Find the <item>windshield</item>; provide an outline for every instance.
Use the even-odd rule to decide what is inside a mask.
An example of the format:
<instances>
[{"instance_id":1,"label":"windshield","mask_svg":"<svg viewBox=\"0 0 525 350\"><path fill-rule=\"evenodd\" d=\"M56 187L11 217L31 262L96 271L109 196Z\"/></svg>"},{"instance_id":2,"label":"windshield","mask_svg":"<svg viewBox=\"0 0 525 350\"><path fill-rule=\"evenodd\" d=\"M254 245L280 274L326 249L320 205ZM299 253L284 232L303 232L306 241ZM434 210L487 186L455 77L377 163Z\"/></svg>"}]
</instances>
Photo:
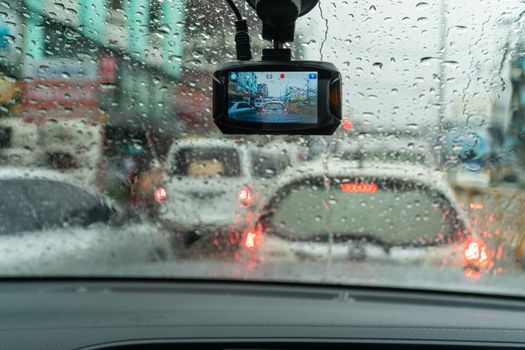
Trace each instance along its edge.
<instances>
[{"instance_id":1,"label":"windshield","mask_svg":"<svg viewBox=\"0 0 525 350\"><path fill-rule=\"evenodd\" d=\"M291 183L283 189L271 204L272 211L270 223L272 234L279 235L291 240L312 241L332 241L362 240L385 246L437 244L457 239L463 232L464 228L457 214L440 192L427 188L416 182L381 178L336 178L332 179L306 178ZM323 208L323 201L334 204Z\"/></svg>"},{"instance_id":2,"label":"windshield","mask_svg":"<svg viewBox=\"0 0 525 350\"><path fill-rule=\"evenodd\" d=\"M519 0L449 1L383 1L377 2L321 1L311 12L297 20L294 41L286 44L294 59L333 62L342 76L342 122L333 136L269 135L222 135L213 122L213 72L223 63L235 60L235 16L225 1L184 0L78 1L0 1L0 256L0 276L78 276L224 279L377 286L525 296L525 99L523 94L525 83L525 3ZM284 123L304 114L315 114L316 96L323 96L316 72L301 76L301 84L286 84L284 78L295 72L237 72L223 112L252 124L263 118ZM262 25L250 5L235 1L248 21L254 60L260 60L263 49L274 45L262 39Z\"/></svg>"},{"instance_id":3,"label":"windshield","mask_svg":"<svg viewBox=\"0 0 525 350\"><path fill-rule=\"evenodd\" d=\"M241 173L239 153L236 149L228 148L219 149L211 148L183 148L175 152L173 160L172 174L192 177L213 176L234 177L238 177Z\"/></svg>"},{"instance_id":4,"label":"windshield","mask_svg":"<svg viewBox=\"0 0 525 350\"><path fill-rule=\"evenodd\" d=\"M265 109L270 110L280 110L284 108L284 105L280 103L266 103L264 106Z\"/></svg>"}]
</instances>

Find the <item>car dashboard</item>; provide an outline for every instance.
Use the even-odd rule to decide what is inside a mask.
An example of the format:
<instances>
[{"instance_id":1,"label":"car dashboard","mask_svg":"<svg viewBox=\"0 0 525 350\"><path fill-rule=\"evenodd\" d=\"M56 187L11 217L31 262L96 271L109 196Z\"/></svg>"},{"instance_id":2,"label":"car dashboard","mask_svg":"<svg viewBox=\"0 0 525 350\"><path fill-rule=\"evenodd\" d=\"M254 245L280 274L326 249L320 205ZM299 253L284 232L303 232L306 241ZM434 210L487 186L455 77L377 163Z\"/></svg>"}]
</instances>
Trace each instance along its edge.
<instances>
[{"instance_id":1,"label":"car dashboard","mask_svg":"<svg viewBox=\"0 0 525 350\"><path fill-rule=\"evenodd\" d=\"M494 349L525 347L525 300L458 294L371 288L358 288L260 283L175 281L155 280L64 280L60 279L30 280L3 280L0 286L0 349L109 349L242 350L278 350L357 349L367 348L388 349Z\"/></svg>"}]
</instances>

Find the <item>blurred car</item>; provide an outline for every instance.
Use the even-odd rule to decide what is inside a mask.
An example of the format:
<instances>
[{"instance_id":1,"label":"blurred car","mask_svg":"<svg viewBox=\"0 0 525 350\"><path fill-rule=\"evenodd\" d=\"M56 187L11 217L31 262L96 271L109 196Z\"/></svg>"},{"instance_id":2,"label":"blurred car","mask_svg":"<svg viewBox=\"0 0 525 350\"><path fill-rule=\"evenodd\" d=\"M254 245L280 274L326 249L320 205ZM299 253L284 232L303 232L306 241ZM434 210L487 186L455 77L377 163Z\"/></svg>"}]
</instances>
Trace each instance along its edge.
<instances>
[{"instance_id":1,"label":"blurred car","mask_svg":"<svg viewBox=\"0 0 525 350\"><path fill-rule=\"evenodd\" d=\"M255 106L257 108L261 108L264 103L263 99L262 98L259 98L255 99L254 107Z\"/></svg>"},{"instance_id":2,"label":"blurred car","mask_svg":"<svg viewBox=\"0 0 525 350\"><path fill-rule=\"evenodd\" d=\"M69 175L89 186L93 186L97 184L102 157L104 140L103 135L103 128L101 124L78 119L64 120L59 123L52 121L39 122L27 121L21 118L10 117L0 119L0 164L13 167L36 167L49 170L56 170Z\"/></svg>"},{"instance_id":3,"label":"blurred car","mask_svg":"<svg viewBox=\"0 0 525 350\"><path fill-rule=\"evenodd\" d=\"M253 191L256 202L263 192L264 194L274 184L276 179L289 167L298 164L306 159L307 150L295 144L284 142L274 142L261 146L248 146L249 153L250 169Z\"/></svg>"},{"instance_id":4,"label":"blurred car","mask_svg":"<svg viewBox=\"0 0 525 350\"><path fill-rule=\"evenodd\" d=\"M443 174L418 165L370 162L360 166L355 162L341 162L337 160L311 162L299 167L288 169L260 204L258 220L252 226L253 232L247 232L244 237L246 248L257 248L266 256L293 255L297 258L368 260L373 259L394 259L400 262L418 262L426 264L435 263L462 266L463 262L461 243L471 234L464 214L456 204L456 200Z\"/></svg>"},{"instance_id":5,"label":"blurred car","mask_svg":"<svg viewBox=\"0 0 525 350\"><path fill-rule=\"evenodd\" d=\"M164 171L155 171L151 181L155 181L158 186L150 189L148 194L140 197L154 198L158 221L182 238L184 245L188 246L212 233L223 234L234 234L245 226L245 219L253 207L255 201L252 185L249 156L247 148L235 142L226 140L194 139L175 141L169 152Z\"/></svg>"},{"instance_id":6,"label":"blurred car","mask_svg":"<svg viewBox=\"0 0 525 350\"><path fill-rule=\"evenodd\" d=\"M230 117L234 117L253 114L255 113L257 109L246 102L231 102L228 110L228 114Z\"/></svg>"},{"instance_id":7,"label":"blurred car","mask_svg":"<svg viewBox=\"0 0 525 350\"><path fill-rule=\"evenodd\" d=\"M158 218L184 238L184 244L188 245L216 230L233 234L242 230L252 218L253 210L257 205L259 198L274 184L276 179L289 167L305 160L307 150L297 145L278 141L259 146L251 144L240 144L225 140L189 139L175 142L171 148L165 167L154 167L138 179L136 190L136 209L152 218ZM199 188L200 196L196 196L194 191L185 190L190 184ZM226 201L229 206L219 205L219 201ZM220 207L226 210L216 210ZM201 229L196 232L199 225Z\"/></svg>"},{"instance_id":8,"label":"blurred car","mask_svg":"<svg viewBox=\"0 0 525 350\"><path fill-rule=\"evenodd\" d=\"M260 108L260 113L263 114L274 114L283 115L287 114L287 111L284 104L281 102L277 101L274 101L266 103Z\"/></svg>"},{"instance_id":9,"label":"blurred car","mask_svg":"<svg viewBox=\"0 0 525 350\"><path fill-rule=\"evenodd\" d=\"M372 134L365 134L358 138L338 143L335 153L337 157L343 160L349 160L404 163L411 164L420 164L430 166L434 165L434 159L431 148L428 142L421 138L396 136L378 137Z\"/></svg>"},{"instance_id":10,"label":"blurred car","mask_svg":"<svg viewBox=\"0 0 525 350\"><path fill-rule=\"evenodd\" d=\"M269 185L274 183L276 177L280 175L288 167L299 163L306 159L307 149L296 144L279 141L275 141L270 143L257 146L253 144L235 144L235 147L242 147L246 152L245 156L249 167L246 171L249 175L242 187L238 190L249 189L255 203L259 192L264 191ZM142 211L151 209L149 213L156 217L157 211L160 207L163 200L159 194L165 190L165 183L170 181L170 176L166 173L165 169L154 161L150 170L145 173L138 179L136 188L134 190L136 193L136 202L138 209ZM209 144L207 140L196 141L192 139L191 143L195 145L201 143L205 145ZM177 141L178 145L183 141Z\"/></svg>"},{"instance_id":11,"label":"blurred car","mask_svg":"<svg viewBox=\"0 0 525 350\"><path fill-rule=\"evenodd\" d=\"M130 219L127 213L101 194L57 172L44 170L3 167L0 171L0 223L0 264L4 267L11 266L14 272L30 270L30 266L61 269L64 263L73 264L78 263L80 268L85 264L86 269L100 262L111 262L115 264L125 264L137 261L137 257L145 262L156 257L166 257L170 254L168 237L158 234L146 225L142 225ZM81 258L79 254L80 249L83 253Z\"/></svg>"}]
</instances>

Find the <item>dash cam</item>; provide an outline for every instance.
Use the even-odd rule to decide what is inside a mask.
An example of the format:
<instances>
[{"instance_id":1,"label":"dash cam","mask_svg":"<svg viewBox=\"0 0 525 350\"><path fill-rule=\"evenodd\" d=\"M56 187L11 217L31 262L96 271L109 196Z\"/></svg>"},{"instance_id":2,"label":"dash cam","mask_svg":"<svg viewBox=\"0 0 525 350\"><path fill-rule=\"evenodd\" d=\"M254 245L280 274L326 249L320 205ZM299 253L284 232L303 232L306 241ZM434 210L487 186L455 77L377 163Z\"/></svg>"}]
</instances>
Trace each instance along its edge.
<instances>
[{"instance_id":1,"label":"dash cam","mask_svg":"<svg viewBox=\"0 0 525 350\"><path fill-rule=\"evenodd\" d=\"M213 86L213 121L224 134L277 134L330 135L334 133L341 121L341 75L334 65L326 62L308 61L291 61L291 49L282 47L284 42L293 41L295 20L309 11L317 4L319 0L247 0L250 5L255 8L259 17L263 20L262 35L265 40L273 40L274 45L273 49L263 49L262 61L257 62L251 61L251 53L247 22L241 16L233 1L227 0L237 17L235 37L238 61L225 63L214 73Z\"/></svg>"},{"instance_id":2,"label":"dash cam","mask_svg":"<svg viewBox=\"0 0 525 350\"><path fill-rule=\"evenodd\" d=\"M246 62L241 61L225 63L214 74L214 92L213 107L215 123L224 134L311 134L328 135L333 133L340 124L341 116L341 76L332 63L308 61L274 62Z\"/></svg>"}]
</instances>

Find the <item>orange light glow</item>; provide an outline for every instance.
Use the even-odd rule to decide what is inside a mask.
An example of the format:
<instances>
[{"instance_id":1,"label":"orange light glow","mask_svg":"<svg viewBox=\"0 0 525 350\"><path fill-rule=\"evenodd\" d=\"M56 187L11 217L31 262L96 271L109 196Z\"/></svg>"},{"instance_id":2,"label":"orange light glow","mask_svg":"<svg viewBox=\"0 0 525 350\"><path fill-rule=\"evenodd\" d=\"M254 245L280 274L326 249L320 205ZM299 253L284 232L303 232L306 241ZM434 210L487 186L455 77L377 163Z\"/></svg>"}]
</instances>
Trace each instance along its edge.
<instances>
[{"instance_id":1,"label":"orange light glow","mask_svg":"<svg viewBox=\"0 0 525 350\"><path fill-rule=\"evenodd\" d=\"M248 206L252 205L254 201L254 197L252 193L252 191L249 186L244 186L241 190L237 196L238 201L244 206L248 207Z\"/></svg>"},{"instance_id":2,"label":"orange light glow","mask_svg":"<svg viewBox=\"0 0 525 350\"><path fill-rule=\"evenodd\" d=\"M470 206L471 209L483 209L484 207L485 206L481 203L471 203Z\"/></svg>"},{"instance_id":3,"label":"orange light glow","mask_svg":"<svg viewBox=\"0 0 525 350\"><path fill-rule=\"evenodd\" d=\"M255 228L251 229L248 229L243 232L242 245L248 250L254 250L260 247L262 243L263 234L263 230L262 225L258 224Z\"/></svg>"},{"instance_id":4,"label":"orange light glow","mask_svg":"<svg viewBox=\"0 0 525 350\"><path fill-rule=\"evenodd\" d=\"M491 266L494 255L494 252L490 251L487 247L484 241L480 239L470 239L465 243L464 254L464 266L473 266L481 270Z\"/></svg>"},{"instance_id":5,"label":"orange light glow","mask_svg":"<svg viewBox=\"0 0 525 350\"><path fill-rule=\"evenodd\" d=\"M246 248L255 248L256 244L255 244L257 236L256 232L250 231L246 233L246 239L245 244Z\"/></svg>"},{"instance_id":6,"label":"orange light glow","mask_svg":"<svg viewBox=\"0 0 525 350\"><path fill-rule=\"evenodd\" d=\"M480 279L481 275L481 273L472 269L465 269L464 272L464 276L469 279L478 280Z\"/></svg>"},{"instance_id":7,"label":"orange light glow","mask_svg":"<svg viewBox=\"0 0 525 350\"><path fill-rule=\"evenodd\" d=\"M160 187L156 189L154 193L154 200L159 203L165 201L167 198L167 192L164 187Z\"/></svg>"},{"instance_id":8,"label":"orange light glow","mask_svg":"<svg viewBox=\"0 0 525 350\"><path fill-rule=\"evenodd\" d=\"M345 130L351 130L353 127L353 123L349 120L344 120L343 122L342 120L341 127Z\"/></svg>"},{"instance_id":9,"label":"orange light glow","mask_svg":"<svg viewBox=\"0 0 525 350\"><path fill-rule=\"evenodd\" d=\"M373 193L377 192L378 188L377 184L371 183L343 183L342 185L341 183L341 188L342 192L364 193Z\"/></svg>"}]
</instances>

